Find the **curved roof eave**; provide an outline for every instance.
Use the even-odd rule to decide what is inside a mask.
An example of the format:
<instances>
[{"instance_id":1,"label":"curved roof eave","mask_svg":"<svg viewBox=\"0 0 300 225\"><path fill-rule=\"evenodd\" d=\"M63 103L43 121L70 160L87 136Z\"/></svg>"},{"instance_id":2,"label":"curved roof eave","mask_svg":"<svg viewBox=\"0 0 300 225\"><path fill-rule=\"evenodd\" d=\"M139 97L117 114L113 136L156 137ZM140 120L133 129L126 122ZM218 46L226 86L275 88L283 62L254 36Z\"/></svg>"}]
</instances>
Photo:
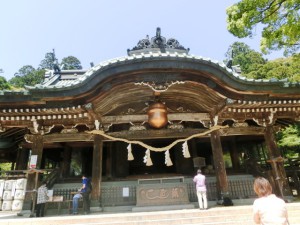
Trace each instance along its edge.
<instances>
[{"instance_id":1,"label":"curved roof eave","mask_svg":"<svg viewBox=\"0 0 300 225\"><path fill-rule=\"evenodd\" d=\"M190 55L185 53L171 52L162 53L160 52L150 52L146 54L133 55L121 57L102 62L99 64L91 68L77 79L63 84L64 85L49 85L50 82L26 88L32 92L46 91L51 93L53 91L64 91L64 95L67 96L69 90L71 96L75 91L70 91L84 86L91 80L100 74L104 71L112 68L116 68L121 65L128 65L145 62L149 60L156 62L162 60L160 64L154 65L163 68L166 66L161 64L169 59L169 63L174 60L178 62L174 63L172 68L185 69L206 70L214 75L218 79L226 83L230 86L235 89L251 91L257 91L261 89L257 87L262 85L268 87L269 90L278 91L278 93L283 92L292 93L291 88L292 87L293 91L297 90L300 94L299 83L290 83L285 80L278 80L274 79L266 80L262 80L248 79L242 76L230 69L222 62L220 62L199 56ZM101 78L97 77L97 82L93 82L86 88L81 88L81 92L84 92L101 82ZM193 62L193 65L198 64L195 68L188 68L189 64L184 66L184 63L188 63ZM115 74L111 73L107 76L112 76ZM58 79L56 77L52 79ZM180 60L181 64L178 63ZM118 72L123 72L119 70Z\"/></svg>"}]
</instances>

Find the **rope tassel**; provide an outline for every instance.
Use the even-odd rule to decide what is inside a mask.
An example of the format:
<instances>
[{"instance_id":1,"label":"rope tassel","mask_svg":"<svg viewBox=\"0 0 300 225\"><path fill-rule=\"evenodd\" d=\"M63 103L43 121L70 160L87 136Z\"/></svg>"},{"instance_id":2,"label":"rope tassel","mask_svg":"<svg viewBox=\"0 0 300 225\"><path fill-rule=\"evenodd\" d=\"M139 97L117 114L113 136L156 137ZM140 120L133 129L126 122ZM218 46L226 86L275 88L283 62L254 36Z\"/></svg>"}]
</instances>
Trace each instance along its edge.
<instances>
[{"instance_id":1,"label":"rope tassel","mask_svg":"<svg viewBox=\"0 0 300 225\"><path fill-rule=\"evenodd\" d=\"M188 146L187 141L185 141L182 146L182 149L184 150L182 150L184 158L190 158L191 156L190 155Z\"/></svg>"},{"instance_id":2,"label":"rope tassel","mask_svg":"<svg viewBox=\"0 0 300 225\"><path fill-rule=\"evenodd\" d=\"M146 163L146 166L152 166L153 165L150 155L150 151L148 148L146 151L146 154L145 154L143 162Z\"/></svg>"},{"instance_id":3,"label":"rope tassel","mask_svg":"<svg viewBox=\"0 0 300 225\"><path fill-rule=\"evenodd\" d=\"M172 166L173 164L170 158L169 150L165 151L165 164L168 166Z\"/></svg>"},{"instance_id":4,"label":"rope tassel","mask_svg":"<svg viewBox=\"0 0 300 225\"><path fill-rule=\"evenodd\" d=\"M130 143L127 147L128 151L128 161L130 161L134 160L134 158L132 152L132 147Z\"/></svg>"}]
</instances>

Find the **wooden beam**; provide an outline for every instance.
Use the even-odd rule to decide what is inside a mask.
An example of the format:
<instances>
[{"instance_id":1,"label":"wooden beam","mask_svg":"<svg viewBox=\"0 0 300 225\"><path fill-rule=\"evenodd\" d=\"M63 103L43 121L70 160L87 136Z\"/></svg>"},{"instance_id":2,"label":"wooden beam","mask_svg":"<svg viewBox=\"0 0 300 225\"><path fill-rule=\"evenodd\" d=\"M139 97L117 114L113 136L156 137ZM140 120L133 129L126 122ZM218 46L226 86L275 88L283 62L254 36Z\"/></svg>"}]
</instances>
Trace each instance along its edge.
<instances>
[{"instance_id":1,"label":"wooden beam","mask_svg":"<svg viewBox=\"0 0 300 225\"><path fill-rule=\"evenodd\" d=\"M92 134L84 133L75 133L69 134L53 133L55 134L44 135L44 141L45 143L50 142L66 142L83 141L93 141L93 136Z\"/></svg>"},{"instance_id":2,"label":"wooden beam","mask_svg":"<svg viewBox=\"0 0 300 225\"><path fill-rule=\"evenodd\" d=\"M150 130L130 131L126 131L116 132L106 133L109 135L115 137L121 138L125 138L131 140L139 140L144 139L142 140L151 139L155 139L176 138L185 138L190 136L194 134L201 133L207 130L208 129L192 129L176 130L166 129L163 129L159 130Z\"/></svg>"},{"instance_id":3,"label":"wooden beam","mask_svg":"<svg viewBox=\"0 0 300 225\"><path fill-rule=\"evenodd\" d=\"M105 124L116 124L133 122L140 122L147 121L149 117L145 114L141 115L131 115L111 116L106 116L101 118L101 122ZM197 121L210 120L210 117L208 113L170 113L172 114L168 114L168 119L171 121Z\"/></svg>"},{"instance_id":4,"label":"wooden beam","mask_svg":"<svg viewBox=\"0 0 300 225\"><path fill-rule=\"evenodd\" d=\"M61 144L61 143L55 142L57 143L44 143L43 148L46 149L56 149L65 147ZM31 149L32 147L32 143L23 142L18 145L25 149Z\"/></svg>"},{"instance_id":5,"label":"wooden beam","mask_svg":"<svg viewBox=\"0 0 300 225\"><path fill-rule=\"evenodd\" d=\"M159 139L172 138L176 139L189 137L189 136L207 131L207 129L192 129L188 128L183 130L179 129L171 129L149 130L129 131L129 130L117 132L113 132L105 133L111 136L117 138L124 138L130 140L136 140ZM82 142L81 145L90 145L93 141L93 134L84 133L65 134L57 133L45 135L43 137L44 144L44 148L62 148L61 142L66 143L73 147L78 145L78 142ZM220 136L226 137L233 136L249 135L258 136L264 136L264 127L232 127L221 130L220 131ZM25 148L31 148L32 143L22 143L21 146ZM32 135L26 135L26 140L30 141ZM111 140L104 138L103 137L103 141L111 141ZM210 136L206 135L205 138Z\"/></svg>"},{"instance_id":6,"label":"wooden beam","mask_svg":"<svg viewBox=\"0 0 300 225\"><path fill-rule=\"evenodd\" d=\"M265 131L264 133L265 128L263 127L231 127L224 129L220 131L220 135L223 136L227 136L250 135L260 135L258 136L264 135Z\"/></svg>"}]
</instances>

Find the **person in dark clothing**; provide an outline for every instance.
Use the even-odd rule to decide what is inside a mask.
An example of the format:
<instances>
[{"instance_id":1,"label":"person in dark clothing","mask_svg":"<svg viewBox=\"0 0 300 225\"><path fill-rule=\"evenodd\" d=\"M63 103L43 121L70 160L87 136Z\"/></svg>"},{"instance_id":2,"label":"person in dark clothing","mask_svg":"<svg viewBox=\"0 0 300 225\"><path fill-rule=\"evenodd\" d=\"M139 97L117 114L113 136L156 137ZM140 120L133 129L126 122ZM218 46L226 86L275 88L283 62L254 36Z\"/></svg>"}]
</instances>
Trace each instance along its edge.
<instances>
[{"instance_id":1,"label":"person in dark clothing","mask_svg":"<svg viewBox=\"0 0 300 225\"><path fill-rule=\"evenodd\" d=\"M85 176L87 175L83 175L82 178L82 185L83 185L81 189L81 193L83 198L83 206L84 214L89 214L90 212L90 194L91 190L90 185L90 179Z\"/></svg>"},{"instance_id":2,"label":"person in dark clothing","mask_svg":"<svg viewBox=\"0 0 300 225\"><path fill-rule=\"evenodd\" d=\"M76 215L78 214L78 205L79 199L81 199L82 197L83 203L83 207L84 213L85 215L90 213L90 195L92 188L90 179L85 176L87 175L82 175L82 186L78 191L80 192L73 196L73 214Z\"/></svg>"}]
</instances>

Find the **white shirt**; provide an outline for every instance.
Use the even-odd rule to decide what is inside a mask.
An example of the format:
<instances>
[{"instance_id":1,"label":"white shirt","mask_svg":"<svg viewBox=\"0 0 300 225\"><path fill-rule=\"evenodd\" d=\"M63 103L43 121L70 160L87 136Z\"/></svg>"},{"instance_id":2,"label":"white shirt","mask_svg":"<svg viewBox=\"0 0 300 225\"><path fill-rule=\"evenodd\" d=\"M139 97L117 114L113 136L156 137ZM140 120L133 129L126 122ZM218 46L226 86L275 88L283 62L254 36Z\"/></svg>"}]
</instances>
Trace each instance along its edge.
<instances>
[{"instance_id":1,"label":"white shirt","mask_svg":"<svg viewBox=\"0 0 300 225\"><path fill-rule=\"evenodd\" d=\"M37 204L46 203L47 201L47 192L48 190L45 184L44 184L38 188L37 197Z\"/></svg>"},{"instance_id":2,"label":"white shirt","mask_svg":"<svg viewBox=\"0 0 300 225\"><path fill-rule=\"evenodd\" d=\"M206 179L204 175L200 174L197 174L194 178L193 180L196 185L196 190L199 191L206 191L205 179Z\"/></svg>"},{"instance_id":3,"label":"white shirt","mask_svg":"<svg viewBox=\"0 0 300 225\"><path fill-rule=\"evenodd\" d=\"M253 206L253 217L254 221L256 224L267 225L287 225L288 223L287 217L288 218L286 206L285 202L281 199L277 197L273 194L270 195L265 197L261 197L255 200Z\"/></svg>"}]
</instances>

